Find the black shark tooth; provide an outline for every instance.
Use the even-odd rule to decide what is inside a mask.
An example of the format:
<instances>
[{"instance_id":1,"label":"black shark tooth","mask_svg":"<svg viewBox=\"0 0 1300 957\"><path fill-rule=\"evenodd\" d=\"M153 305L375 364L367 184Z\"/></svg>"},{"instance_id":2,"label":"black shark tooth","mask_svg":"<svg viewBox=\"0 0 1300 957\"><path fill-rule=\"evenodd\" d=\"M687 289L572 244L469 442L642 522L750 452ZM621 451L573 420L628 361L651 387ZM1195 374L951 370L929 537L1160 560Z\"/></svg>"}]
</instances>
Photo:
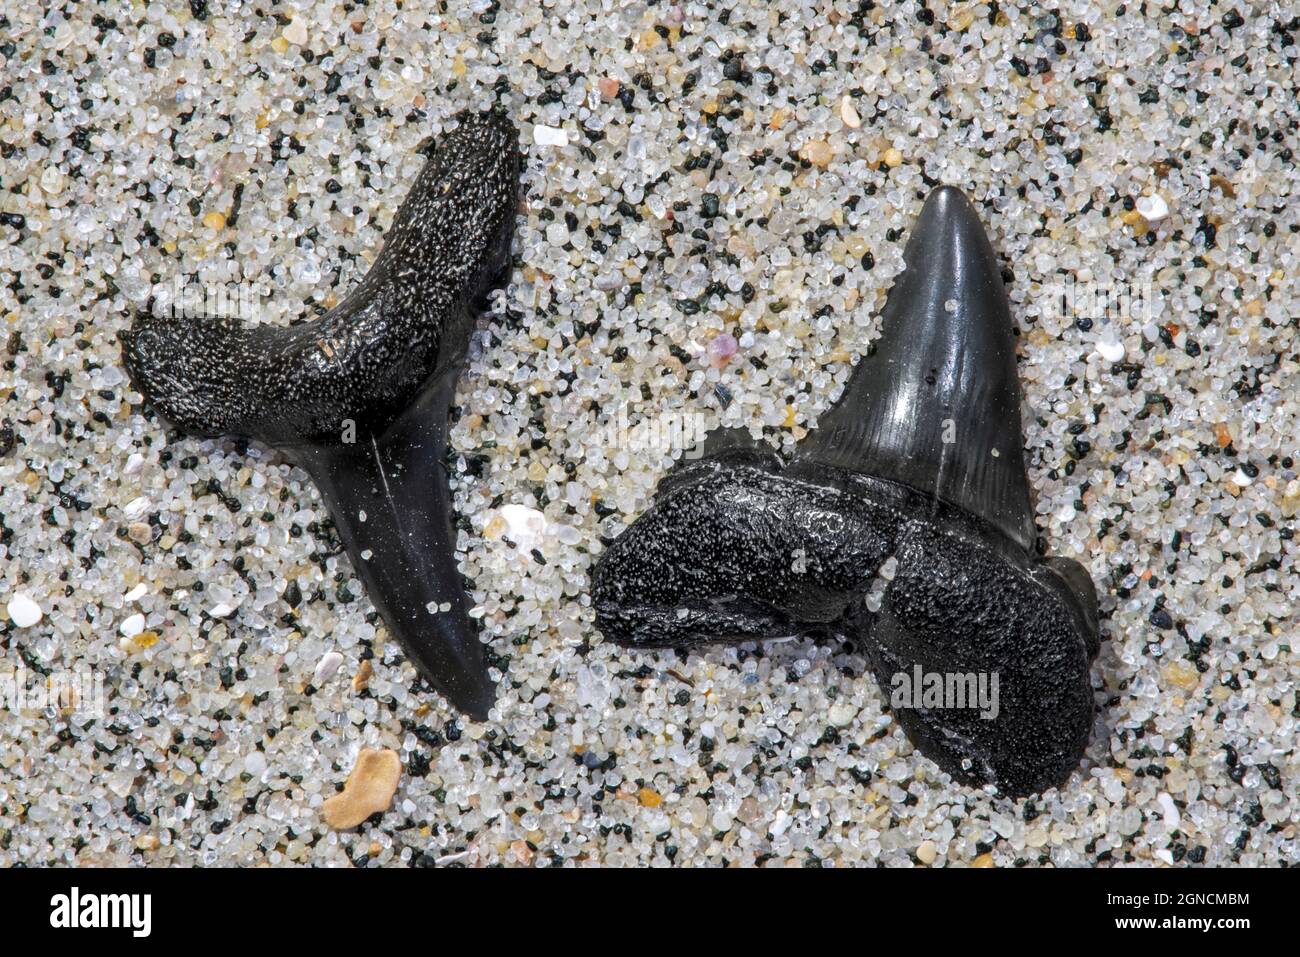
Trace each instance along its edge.
<instances>
[{"instance_id":1,"label":"black shark tooth","mask_svg":"<svg viewBox=\"0 0 1300 957\"><path fill-rule=\"evenodd\" d=\"M485 718L495 692L453 555L455 537L444 457L449 406L474 326L474 306L507 269L515 222L521 160L516 128L502 112L460 117L460 125L438 140L396 216L373 267L344 301L318 320L291 326L249 325L234 319L178 318L140 314L123 338L124 361L135 387L161 417L187 433L207 437L233 435L254 438L280 449L312 475L375 606L423 675L459 709L478 719Z\"/></svg>"},{"instance_id":2,"label":"black shark tooth","mask_svg":"<svg viewBox=\"0 0 1300 957\"><path fill-rule=\"evenodd\" d=\"M956 778L1019 796L1064 784L1086 748L1094 711L1089 671L1099 646L1096 593L1084 567L1068 559L1035 557L1033 514L1023 458L1019 390L1009 309L995 256L971 205L958 190L944 186L928 197L905 253L906 268L889 294L879 344L857 367L842 398L786 464L766 446L731 439L678 467L661 482L653 507L612 543L594 570L592 589L599 627L610 640L637 647L773 638L798 634L855 640L887 695L899 689L898 676L941 675L956 693L997 675L997 707L941 707L913 698L893 711L915 745Z\"/></svg>"}]
</instances>

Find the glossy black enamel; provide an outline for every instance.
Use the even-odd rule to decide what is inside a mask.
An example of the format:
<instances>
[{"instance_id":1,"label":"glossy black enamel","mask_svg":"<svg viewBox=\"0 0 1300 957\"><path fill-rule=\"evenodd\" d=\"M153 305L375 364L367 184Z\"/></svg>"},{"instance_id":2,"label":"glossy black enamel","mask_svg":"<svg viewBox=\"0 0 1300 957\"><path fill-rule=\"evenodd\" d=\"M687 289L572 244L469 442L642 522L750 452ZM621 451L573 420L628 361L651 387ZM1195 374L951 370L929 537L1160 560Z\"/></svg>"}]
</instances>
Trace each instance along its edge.
<instances>
[{"instance_id":1,"label":"glossy black enamel","mask_svg":"<svg viewBox=\"0 0 1300 957\"><path fill-rule=\"evenodd\" d=\"M870 355L859 363L841 400L821 420L799 449L797 456L861 471L865 462L873 473L927 492L986 520L1024 548L1032 548L1035 534L1025 470L1020 416L1021 396L1009 308L995 254L973 207L958 189L942 186L928 196L903 255L908 266L897 279L881 316L882 331Z\"/></svg>"}]
</instances>

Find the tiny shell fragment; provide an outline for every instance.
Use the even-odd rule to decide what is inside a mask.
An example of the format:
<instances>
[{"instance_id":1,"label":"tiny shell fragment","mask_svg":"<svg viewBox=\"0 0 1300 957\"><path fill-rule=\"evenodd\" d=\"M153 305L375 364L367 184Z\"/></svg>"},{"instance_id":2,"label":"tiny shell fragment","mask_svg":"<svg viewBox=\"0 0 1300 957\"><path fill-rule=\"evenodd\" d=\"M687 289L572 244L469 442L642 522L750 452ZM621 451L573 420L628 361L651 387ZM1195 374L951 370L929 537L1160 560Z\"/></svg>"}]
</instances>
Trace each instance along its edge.
<instances>
[{"instance_id":1,"label":"tiny shell fragment","mask_svg":"<svg viewBox=\"0 0 1300 957\"><path fill-rule=\"evenodd\" d=\"M323 655L317 665L313 675L313 684L317 687L321 687L334 676L344 661L343 656L336 651L330 651Z\"/></svg>"},{"instance_id":2,"label":"tiny shell fragment","mask_svg":"<svg viewBox=\"0 0 1300 957\"><path fill-rule=\"evenodd\" d=\"M1169 208L1167 202L1158 192L1149 196L1141 196L1135 202L1135 207L1138 213L1150 223L1158 222L1166 218L1169 214Z\"/></svg>"},{"instance_id":3,"label":"tiny shell fragment","mask_svg":"<svg viewBox=\"0 0 1300 957\"><path fill-rule=\"evenodd\" d=\"M325 823L338 831L358 826L374 813L388 810L399 781L402 765L396 752L391 749L376 750L364 749L360 753L355 767L348 779L342 792L324 801L321 810Z\"/></svg>"},{"instance_id":4,"label":"tiny shell fragment","mask_svg":"<svg viewBox=\"0 0 1300 957\"><path fill-rule=\"evenodd\" d=\"M566 131L560 128L549 127L542 125L536 125L533 131L533 137L536 145L543 146L563 147L567 146L569 141Z\"/></svg>"},{"instance_id":5,"label":"tiny shell fragment","mask_svg":"<svg viewBox=\"0 0 1300 957\"><path fill-rule=\"evenodd\" d=\"M306 45L309 39L309 35L307 27L304 21L300 18L295 17L286 28L283 33L284 38L288 43L301 46Z\"/></svg>"},{"instance_id":6,"label":"tiny shell fragment","mask_svg":"<svg viewBox=\"0 0 1300 957\"><path fill-rule=\"evenodd\" d=\"M359 693L365 690L368 686L373 673L373 667L370 660L366 659L361 662L356 673L353 678L352 686L354 693Z\"/></svg>"},{"instance_id":7,"label":"tiny shell fragment","mask_svg":"<svg viewBox=\"0 0 1300 957\"><path fill-rule=\"evenodd\" d=\"M856 109L851 96L846 94L841 98L840 105L840 115L843 122L846 126L852 129L858 129L861 125L861 121L860 116Z\"/></svg>"},{"instance_id":8,"label":"tiny shell fragment","mask_svg":"<svg viewBox=\"0 0 1300 957\"><path fill-rule=\"evenodd\" d=\"M802 151L802 158L811 164L824 169L830 164L833 158L833 150L830 144L823 140L816 140L805 145Z\"/></svg>"},{"instance_id":9,"label":"tiny shell fragment","mask_svg":"<svg viewBox=\"0 0 1300 957\"><path fill-rule=\"evenodd\" d=\"M38 604L28 596L22 593L16 593L8 603L7 609L10 619L16 627L21 628L29 627L39 622L43 616L42 610Z\"/></svg>"}]
</instances>

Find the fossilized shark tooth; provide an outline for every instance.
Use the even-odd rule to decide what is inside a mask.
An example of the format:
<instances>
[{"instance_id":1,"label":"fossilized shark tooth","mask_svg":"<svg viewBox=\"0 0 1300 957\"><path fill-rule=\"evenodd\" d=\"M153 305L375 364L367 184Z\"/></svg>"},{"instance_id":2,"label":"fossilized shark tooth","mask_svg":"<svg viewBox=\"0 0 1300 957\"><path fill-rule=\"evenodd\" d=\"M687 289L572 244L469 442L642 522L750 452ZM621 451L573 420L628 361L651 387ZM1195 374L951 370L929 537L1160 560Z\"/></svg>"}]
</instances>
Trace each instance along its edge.
<instances>
[{"instance_id":1,"label":"fossilized shark tooth","mask_svg":"<svg viewBox=\"0 0 1300 957\"><path fill-rule=\"evenodd\" d=\"M1064 783L1086 747L1094 712L1089 667L1098 650L1097 598L1087 571L1067 558L1036 558L1033 514L1024 463L1013 330L997 261L971 204L953 187L929 195L905 252L906 267L888 296L880 341L854 372L842 398L786 463L767 446L728 436L665 476L652 507L611 544L594 571L592 590L599 628L610 640L636 647L811 635L850 639L862 649L905 731L920 750L964 783L995 785L1006 794L1023 795ZM917 676L937 675L953 699L897 694ZM954 707L957 692L975 691L981 676L997 702Z\"/></svg>"},{"instance_id":2,"label":"fossilized shark tooth","mask_svg":"<svg viewBox=\"0 0 1300 957\"><path fill-rule=\"evenodd\" d=\"M182 318L140 314L122 339L125 365L136 388L160 416L185 432L206 437L233 435L256 439L280 449L313 477L372 601L421 673L460 710L482 720L494 700L494 688L454 557L455 536L445 456L449 406L474 324L474 306L507 269L516 215L520 160L516 128L502 112L461 116L458 128L440 137L396 215L373 267L342 303L319 319L292 326L251 325L229 318Z\"/></svg>"}]
</instances>

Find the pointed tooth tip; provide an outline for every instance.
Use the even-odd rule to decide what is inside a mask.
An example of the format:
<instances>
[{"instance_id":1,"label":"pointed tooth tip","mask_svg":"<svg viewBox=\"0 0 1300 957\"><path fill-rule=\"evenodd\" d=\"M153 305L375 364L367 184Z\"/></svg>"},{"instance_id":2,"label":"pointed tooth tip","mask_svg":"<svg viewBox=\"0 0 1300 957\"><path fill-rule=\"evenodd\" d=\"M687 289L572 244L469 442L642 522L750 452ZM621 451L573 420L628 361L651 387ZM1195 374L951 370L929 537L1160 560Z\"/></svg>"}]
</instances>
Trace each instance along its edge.
<instances>
[{"instance_id":1,"label":"pointed tooth tip","mask_svg":"<svg viewBox=\"0 0 1300 957\"><path fill-rule=\"evenodd\" d=\"M928 195L904 252L905 268L889 293L874 354L863 359L839 403L823 419L807 446L808 457L910 486L945 501L995 527L1023 549L1032 549L1035 533L1024 461L1020 413L1020 389L1010 313L999 262L974 206L959 188L941 185Z\"/></svg>"},{"instance_id":2,"label":"pointed tooth tip","mask_svg":"<svg viewBox=\"0 0 1300 957\"><path fill-rule=\"evenodd\" d=\"M476 721L482 722L488 720L489 712L495 702L495 686L489 682L483 685L457 686L454 690L438 686L439 691L456 710Z\"/></svg>"},{"instance_id":3,"label":"pointed tooth tip","mask_svg":"<svg viewBox=\"0 0 1300 957\"><path fill-rule=\"evenodd\" d=\"M959 187L951 185L941 185L933 189L926 198L923 209L932 210L936 213L944 213L953 214L957 212L962 212L974 215L975 211L973 204L964 192Z\"/></svg>"},{"instance_id":4,"label":"pointed tooth tip","mask_svg":"<svg viewBox=\"0 0 1300 957\"><path fill-rule=\"evenodd\" d=\"M484 720L494 703L496 691L478 621L470 616L464 581L455 561L454 513L443 460L449 403L458 366L429 379L412 403L382 430L359 434L355 443L317 442L294 444L291 455L311 475L371 602L417 672L452 707L476 720Z\"/></svg>"},{"instance_id":5,"label":"pointed tooth tip","mask_svg":"<svg viewBox=\"0 0 1300 957\"><path fill-rule=\"evenodd\" d=\"M936 442L920 434L896 447L894 465L909 484L917 485L993 525L1026 550L1031 549L1036 534L1024 460L1020 410L1021 394L1010 310L998 260L976 207L960 188L942 185L930 193L917 220L906 255L907 271L886 308L887 322L894 325L893 352L906 358L890 367L893 375L925 381L929 388L900 390L926 406L916 417L931 431L952 431L955 442Z\"/></svg>"},{"instance_id":6,"label":"pointed tooth tip","mask_svg":"<svg viewBox=\"0 0 1300 957\"><path fill-rule=\"evenodd\" d=\"M955 186L938 186L929 193L915 222L905 255L908 266L914 268L918 265L917 259L940 255L951 260L955 267L980 260L993 267L1000 279L1000 271L977 207L961 189Z\"/></svg>"},{"instance_id":7,"label":"pointed tooth tip","mask_svg":"<svg viewBox=\"0 0 1300 957\"><path fill-rule=\"evenodd\" d=\"M464 612L457 601L457 609L449 614L450 618L439 622L430 644L420 641L413 642L407 651L438 692L444 696L455 709L478 721L485 721L495 701L497 689L488 672L485 646L480 642L478 626Z\"/></svg>"},{"instance_id":8,"label":"pointed tooth tip","mask_svg":"<svg viewBox=\"0 0 1300 957\"><path fill-rule=\"evenodd\" d=\"M985 232L977 206L965 192L958 187L950 185L943 185L933 189L927 196L915 226L915 230L940 228L945 229L973 230L984 236Z\"/></svg>"},{"instance_id":9,"label":"pointed tooth tip","mask_svg":"<svg viewBox=\"0 0 1300 957\"><path fill-rule=\"evenodd\" d=\"M427 682L458 711L478 721L486 720L488 712L495 702L496 686L489 674L485 651L473 622L460 611L448 612L431 628L401 630L397 636L408 658Z\"/></svg>"}]
</instances>

